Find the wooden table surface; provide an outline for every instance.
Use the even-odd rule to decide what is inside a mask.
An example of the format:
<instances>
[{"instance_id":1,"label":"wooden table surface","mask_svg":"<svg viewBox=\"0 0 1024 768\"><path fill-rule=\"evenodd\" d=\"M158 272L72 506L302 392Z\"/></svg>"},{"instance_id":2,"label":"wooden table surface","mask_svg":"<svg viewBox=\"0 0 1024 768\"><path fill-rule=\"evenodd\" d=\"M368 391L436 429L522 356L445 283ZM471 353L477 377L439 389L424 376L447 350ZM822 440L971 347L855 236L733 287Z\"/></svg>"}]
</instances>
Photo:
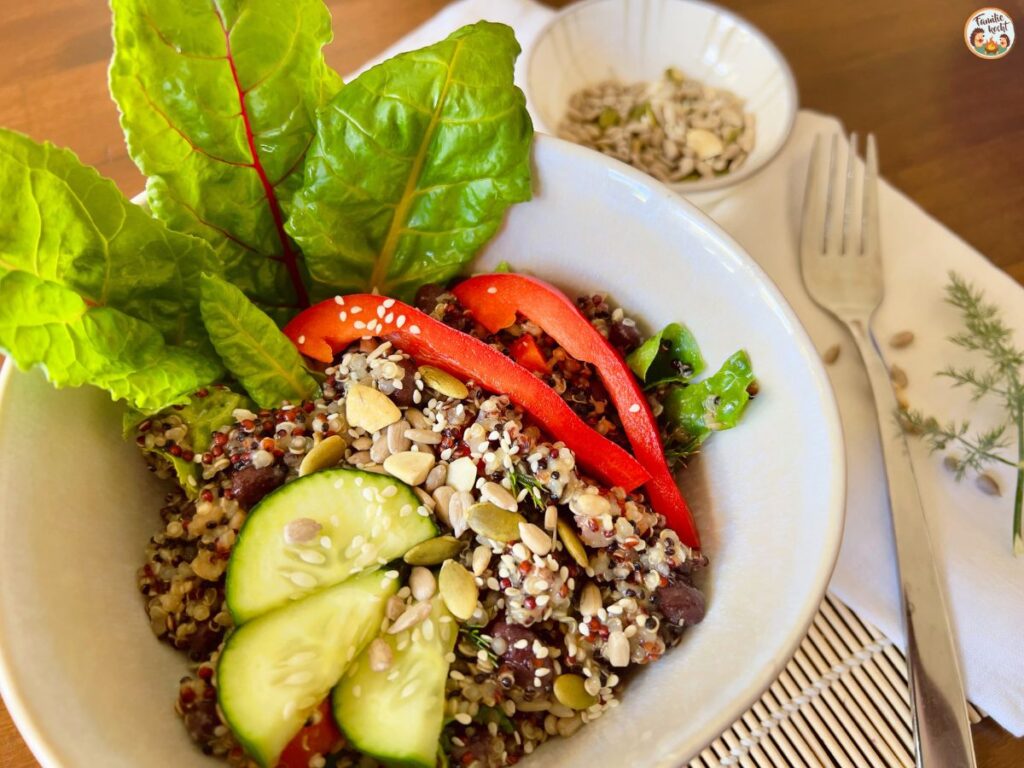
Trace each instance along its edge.
<instances>
[{"instance_id":1,"label":"wooden table surface","mask_svg":"<svg viewBox=\"0 0 1024 768\"><path fill-rule=\"evenodd\" d=\"M1024 282L1024 43L1000 61L982 61L969 53L961 40L964 21L980 1L870 0L822 5L811 0L727 0L724 4L746 16L770 36L788 58L796 74L802 106L839 116L849 129L878 134L883 174L930 213L982 252L1018 281ZM100 0L0 0L0 124L71 148L132 195L143 187L143 180L127 156L114 107L106 92L106 69L111 47L107 5ZM327 50L328 61L340 72L349 71L443 8L447 0L328 0L334 15L335 40ZM980 767L1017 768L1024 765L1024 739L1015 740L988 719L974 729ZM37 765L0 704L0 768L31 768ZM1024 2L1004 0L1001 4L1024 31Z\"/></svg>"}]
</instances>

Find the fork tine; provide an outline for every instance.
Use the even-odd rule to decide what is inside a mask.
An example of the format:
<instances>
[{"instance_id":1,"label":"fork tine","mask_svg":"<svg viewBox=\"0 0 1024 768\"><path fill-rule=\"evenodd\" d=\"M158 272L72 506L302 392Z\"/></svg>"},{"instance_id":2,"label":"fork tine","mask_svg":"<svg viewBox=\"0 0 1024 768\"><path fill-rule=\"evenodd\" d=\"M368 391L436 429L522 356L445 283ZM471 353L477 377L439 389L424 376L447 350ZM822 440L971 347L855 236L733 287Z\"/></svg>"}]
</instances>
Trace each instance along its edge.
<instances>
[{"instance_id":1,"label":"fork tine","mask_svg":"<svg viewBox=\"0 0 1024 768\"><path fill-rule=\"evenodd\" d=\"M874 134L867 135L866 159L863 188L862 236L861 252L868 256L876 259L880 257L879 213L878 208L878 159L877 146Z\"/></svg>"},{"instance_id":2,"label":"fork tine","mask_svg":"<svg viewBox=\"0 0 1024 768\"><path fill-rule=\"evenodd\" d=\"M846 179L843 214L842 251L843 255L853 255L859 251L860 231L853 228L858 224L856 217L857 199L855 193L858 137L856 132L852 132L849 139L846 163Z\"/></svg>"},{"instance_id":3,"label":"fork tine","mask_svg":"<svg viewBox=\"0 0 1024 768\"><path fill-rule=\"evenodd\" d=\"M815 138L808 170L808 177L806 185L802 219L801 240L801 253L814 253L819 254L824 251L825 237L827 174L826 149L822 134L818 134Z\"/></svg>"},{"instance_id":4,"label":"fork tine","mask_svg":"<svg viewBox=\"0 0 1024 768\"><path fill-rule=\"evenodd\" d=\"M842 237L843 223L840 197L843 186L841 182L842 171L839 165L839 134L834 132L831 136L827 179L826 212L824 250L826 254L839 254L842 249Z\"/></svg>"}]
</instances>

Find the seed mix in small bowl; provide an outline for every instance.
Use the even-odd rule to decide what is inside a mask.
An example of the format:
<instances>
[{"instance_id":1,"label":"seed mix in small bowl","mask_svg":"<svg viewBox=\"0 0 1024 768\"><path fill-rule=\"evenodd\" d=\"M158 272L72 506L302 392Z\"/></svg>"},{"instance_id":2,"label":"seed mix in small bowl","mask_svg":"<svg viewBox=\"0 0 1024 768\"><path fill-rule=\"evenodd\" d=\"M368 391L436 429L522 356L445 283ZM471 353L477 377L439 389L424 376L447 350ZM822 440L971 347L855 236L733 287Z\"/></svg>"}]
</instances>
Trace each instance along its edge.
<instances>
[{"instance_id":1,"label":"seed mix in small bowl","mask_svg":"<svg viewBox=\"0 0 1024 768\"><path fill-rule=\"evenodd\" d=\"M744 101L728 90L709 86L686 76L678 69L670 66L659 81L630 83L608 80L585 88L571 95L566 113L558 128L559 136L628 163L664 182L677 183L724 175L741 168L755 146L755 116L744 109Z\"/></svg>"}]
</instances>

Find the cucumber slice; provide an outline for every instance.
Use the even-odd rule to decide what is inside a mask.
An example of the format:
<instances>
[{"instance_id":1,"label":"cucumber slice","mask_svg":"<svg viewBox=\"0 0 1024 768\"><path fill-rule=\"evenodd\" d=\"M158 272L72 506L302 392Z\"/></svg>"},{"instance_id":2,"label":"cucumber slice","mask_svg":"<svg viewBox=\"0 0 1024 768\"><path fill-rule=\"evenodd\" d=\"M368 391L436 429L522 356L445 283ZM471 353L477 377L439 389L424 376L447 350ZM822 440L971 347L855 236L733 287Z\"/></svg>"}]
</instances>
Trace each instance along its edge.
<instances>
[{"instance_id":1,"label":"cucumber slice","mask_svg":"<svg viewBox=\"0 0 1024 768\"><path fill-rule=\"evenodd\" d=\"M338 583L367 568L374 568L402 555L414 545L438 534L432 519L418 514L421 503L409 486L389 476L349 469L330 469L303 476L272 492L254 507L241 530L230 559L226 579L226 602L237 626L272 609Z\"/></svg>"},{"instance_id":2,"label":"cucumber slice","mask_svg":"<svg viewBox=\"0 0 1024 768\"><path fill-rule=\"evenodd\" d=\"M229 637L219 659L216 680L219 704L232 730L251 756L264 766L274 766L283 750L301 728L305 720L337 682L349 664L379 631L387 599L397 591L399 580L374 570L260 617L235 630Z\"/></svg>"},{"instance_id":3,"label":"cucumber slice","mask_svg":"<svg viewBox=\"0 0 1024 768\"><path fill-rule=\"evenodd\" d=\"M350 742L361 752L392 766L414 766L418 768L434 768L445 713L445 689L449 665L446 658L454 647L458 633L453 618L439 597L434 597L431 615L419 625L396 635L383 635L384 640L392 647L393 664L386 671L372 671L365 651L352 665L333 692L333 708L336 720Z\"/></svg>"}]
</instances>

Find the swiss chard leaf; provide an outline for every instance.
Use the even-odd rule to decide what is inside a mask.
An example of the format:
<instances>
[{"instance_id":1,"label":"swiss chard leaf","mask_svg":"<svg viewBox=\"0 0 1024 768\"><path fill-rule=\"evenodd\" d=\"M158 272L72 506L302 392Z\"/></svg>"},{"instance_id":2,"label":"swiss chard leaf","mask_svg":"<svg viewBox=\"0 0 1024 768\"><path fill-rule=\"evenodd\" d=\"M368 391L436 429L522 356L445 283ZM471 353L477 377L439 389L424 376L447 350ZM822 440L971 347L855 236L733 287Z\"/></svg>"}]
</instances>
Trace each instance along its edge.
<instances>
[{"instance_id":1,"label":"swiss chard leaf","mask_svg":"<svg viewBox=\"0 0 1024 768\"><path fill-rule=\"evenodd\" d=\"M268 305L304 305L301 256L283 229L284 206L301 182L302 161L314 134L314 114L341 86L340 78L325 64L321 48L331 37L329 13L321 0L113 0L115 50L110 69L110 89L121 110L121 121L133 160L148 177L148 201L154 213L174 229L206 238L223 258L228 278L255 300Z\"/></svg>"},{"instance_id":2,"label":"swiss chard leaf","mask_svg":"<svg viewBox=\"0 0 1024 768\"><path fill-rule=\"evenodd\" d=\"M260 407L279 407L284 400L294 403L313 397L318 390L317 381L305 368L299 353L270 317L248 300L238 288L214 276L203 275L201 279L201 314L212 343L229 371Z\"/></svg>"},{"instance_id":3,"label":"swiss chard leaf","mask_svg":"<svg viewBox=\"0 0 1024 768\"><path fill-rule=\"evenodd\" d=\"M712 432L729 429L736 426L750 398L748 389L755 379L750 359L745 350L740 350L727 359L719 371L703 380L689 385L673 387L666 397L661 419L668 432L668 448L675 458L681 458L696 451Z\"/></svg>"},{"instance_id":4,"label":"swiss chard leaf","mask_svg":"<svg viewBox=\"0 0 1024 768\"><path fill-rule=\"evenodd\" d=\"M702 356L696 339L686 326L678 323L671 323L648 339L628 356L627 361L630 367L639 379L648 387L671 382L687 382L703 371L706 364Z\"/></svg>"},{"instance_id":5,"label":"swiss chard leaf","mask_svg":"<svg viewBox=\"0 0 1024 768\"><path fill-rule=\"evenodd\" d=\"M0 347L23 369L39 365L53 384L59 387L89 384L108 390L115 399L124 399L140 410L150 412L172 403L183 402L187 394L215 380L223 369L199 351L167 345L161 334L154 326L110 307L91 306L72 289L37 277L25 271L0 272Z\"/></svg>"},{"instance_id":6,"label":"swiss chard leaf","mask_svg":"<svg viewBox=\"0 0 1024 768\"><path fill-rule=\"evenodd\" d=\"M306 264L322 295L373 290L399 298L410 298L420 284L443 281L456 274L497 230L509 205L531 198L529 156L532 128L522 92L513 85L513 64L520 50L510 27L482 22L462 28L438 44L397 56L365 72L343 88L319 114L317 135L306 159L304 185L295 198L288 228L306 254Z\"/></svg>"},{"instance_id":7,"label":"swiss chard leaf","mask_svg":"<svg viewBox=\"0 0 1024 768\"><path fill-rule=\"evenodd\" d=\"M16 132L0 129L0 198L5 202L0 224L0 272L21 271L72 290L91 306L115 308L156 328L170 344L211 351L198 313L199 275L204 271L220 271L213 250L204 241L171 231L126 199L112 182L81 163L71 151L37 143Z\"/></svg>"}]
</instances>

